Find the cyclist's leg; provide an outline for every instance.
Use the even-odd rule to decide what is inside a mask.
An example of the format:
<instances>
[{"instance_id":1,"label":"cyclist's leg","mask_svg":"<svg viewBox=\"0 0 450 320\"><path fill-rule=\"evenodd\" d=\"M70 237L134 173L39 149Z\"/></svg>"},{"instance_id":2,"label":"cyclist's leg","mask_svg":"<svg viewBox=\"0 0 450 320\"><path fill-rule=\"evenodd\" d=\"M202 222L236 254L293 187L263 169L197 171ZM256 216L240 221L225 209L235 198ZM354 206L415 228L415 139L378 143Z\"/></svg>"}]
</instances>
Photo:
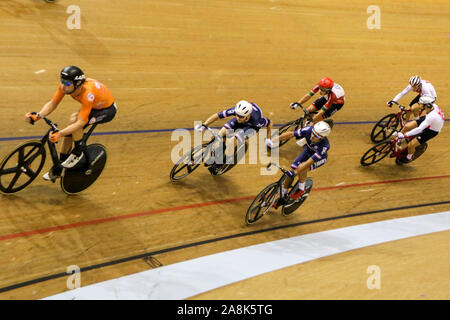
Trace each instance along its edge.
<instances>
[{"instance_id":1,"label":"cyclist's leg","mask_svg":"<svg viewBox=\"0 0 450 320\"><path fill-rule=\"evenodd\" d=\"M68 158L61 164L63 167L70 168L74 166L82 159L84 155L84 151L86 147L83 143L83 135L84 131L89 125L105 123L109 122L115 117L117 110L115 103L113 103L110 107L102 109L96 110L92 110L88 118L88 123L82 128L72 133L72 137L74 144L74 148Z\"/></svg>"},{"instance_id":2,"label":"cyclist's leg","mask_svg":"<svg viewBox=\"0 0 450 320\"><path fill-rule=\"evenodd\" d=\"M403 134L415 128L416 128L424 121L425 117L426 116L423 116L416 120L410 121L407 123L405 125L402 129L401 131Z\"/></svg>"},{"instance_id":3,"label":"cyclist's leg","mask_svg":"<svg viewBox=\"0 0 450 320\"><path fill-rule=\"evenodd\" d=\"M312 122L312 124L314 124L319 121L321 120L321 113L320 111L327 101L326 97L324 96L322 96L314 101L307 109L308 112L312 114L314 114Z\"/></svg>"},{"instance_id":4,"label":"cyclist's leg","mask_svg":"<svg viewBox=\"0 0 450 320\"><path fill-rule=\"evenodd\" d=\"M70 136L64 136L61 141L61 146L60 150L59 159L60 163L62 163L67 160L68 156L69 157L72 146L73 139L72 135L68 135ZM43 175L43 179L48 181L52 180L53 181L61 176L62 172L62 168L58 165L54 165L49 169L51 170ZM69 125L75 123L77 120L77 113L74 113L70 116L69 121Z\"/></svg>"},{"instance_id":5,"label":"cyclist's leg","mask_svg":"<svg viewBox=\"0 0 450 320\"><path fill-rule=\"evenodd\" d=\"M313 120L313 124L314 124L320 121L329 119L329 123L331 127L332 123L332 121L330 118L343 107L344 104L333 104L327 109L323 108L314 116Z\"/></svg>"},{"instance_id":6,"label":"cyclist's leg","mask_svg":"<svg viewBox=\"0 0 450 320\"><path fill-rule=\"evenodd\" d=\"M435 137L438 133L438 132L431 130L427 128L415 138L408 142L408 151L407 160L412 160L412 158L415 153L415 151L418 146L423 144Z\"/></svg>"}]
</instances>

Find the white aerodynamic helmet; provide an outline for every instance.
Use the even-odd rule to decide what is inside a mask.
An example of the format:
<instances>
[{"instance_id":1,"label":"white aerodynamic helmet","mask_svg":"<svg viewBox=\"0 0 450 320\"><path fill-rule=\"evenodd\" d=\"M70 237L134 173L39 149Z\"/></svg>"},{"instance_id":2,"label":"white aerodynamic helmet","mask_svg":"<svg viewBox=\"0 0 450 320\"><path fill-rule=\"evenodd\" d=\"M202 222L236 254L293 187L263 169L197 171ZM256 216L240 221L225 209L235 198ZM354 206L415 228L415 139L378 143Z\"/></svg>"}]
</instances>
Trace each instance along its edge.
<instances>
[{"instance_id":1,"label":"white aerodynamic helmet","mask_svg":"<svg viewBox=\"0 0 450 320\"><path fill-rule=\"evenodd\" d=\"M417 75L413 76L409 79L409 84L412 86L416 86L420 84L421 84L421 78Z\"/></svg>"},{"instance_id":2,"label":"white aerodynamic helmet","mask_svg":"<svg viewBox=\"0 0 450 320\"><path fill-rule=\"evenodd\" d=\"M250 115L252 111L252 104L247 101L243 100L241 101L240 101L236 104L235 109L236 114L242 117L246 117Z\"/></svg>"},{"instance_id":3,"label":"white aerodynamic helmet","mask_svg":"<svg viewBox=\"0 0 450 320\"><path fill-rule=\"evenodd\" d=\"M421 96L418 102L420 104L424 105L428 107L431 107L435 101L435 98L431 96L427 95L423 95L425 96Z\"/></svg>"},{"instance_id":4,"label":"white aerodynamic helmet","mask_svg":"<svg viewBox=\"0 0 450 320\"><path fill-rule=\"evenodd\" d=\"M313 133L321 137L325 137L329 135L331 131L331 128L329 124L324 121L320 121L316 123L313 128Z\"/></svg>"}]
</instances>

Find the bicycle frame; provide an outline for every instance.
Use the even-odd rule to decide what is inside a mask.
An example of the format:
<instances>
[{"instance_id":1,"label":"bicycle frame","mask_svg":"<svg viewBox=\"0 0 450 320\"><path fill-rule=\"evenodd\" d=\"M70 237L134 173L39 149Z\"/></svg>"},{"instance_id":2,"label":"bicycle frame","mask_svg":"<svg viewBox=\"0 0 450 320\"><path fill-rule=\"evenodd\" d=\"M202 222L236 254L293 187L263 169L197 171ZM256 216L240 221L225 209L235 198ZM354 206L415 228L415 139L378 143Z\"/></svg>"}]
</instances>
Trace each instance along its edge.
<instances>
[{"instance_id":1,"label":"bicycle frame","mask_svg":"<svg viewBox=\"0 0 450 320\"><path fill-rule=\"evenodd\" d=\"M59 158L58 153L56 149L55 143L52 143L49 138L50 132L55 132L59 131L57 124L53 122L45 117L41 117L50 127L46 134L41 138L42 147L45 147L46 142L48 145L49 151L54 165L63 168L59 162ZM82 150L87 160L87 163L91 164L91 160L89 155L85 148L87 140L92 133L95 128L96 128L97 124L93 124L86 134L85 132L81 141Z\"/></svg>"},{"instance_id":2,"label":"bicycle frame","mask_svg":"<svg viewBox=\"0 0 450 320\"><path fill-rule=\"evenodd\" d=\"M396 113L396 118L397 118L400 125L400 131L406 125L407 121L405 118L405 117L407 113L406 107L397 103L398 102L392 102L395 104L399 107L400 110Z\"/></svg>"}]
</instances>

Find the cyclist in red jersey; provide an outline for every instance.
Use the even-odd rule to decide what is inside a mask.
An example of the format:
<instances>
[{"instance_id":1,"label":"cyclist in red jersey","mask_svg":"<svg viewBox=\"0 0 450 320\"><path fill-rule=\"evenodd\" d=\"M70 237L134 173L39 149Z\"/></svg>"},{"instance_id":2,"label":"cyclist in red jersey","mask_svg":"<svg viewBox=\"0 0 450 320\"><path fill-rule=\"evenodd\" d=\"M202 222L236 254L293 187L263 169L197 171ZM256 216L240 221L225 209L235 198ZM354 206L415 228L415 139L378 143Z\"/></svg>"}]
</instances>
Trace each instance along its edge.
<instances>
[{"instance_id":1,"label":"cyclist in red jersey","mask_svg":"<svg viewBox=\"0 0 450 320\"><path fill-rule=\"evenodd\" d=\"M313 87L309 93L304 95L298 102L291 103L291 109L296 109L298 105L296 104L302 104L306 102L320 90L321 97L315 100L307 109L309 112L314 113L312 124L314 124L331 116L342 108L344 104L345 100L345 93L343 88L339 84L335 83L331 78L327 77L320 79L318 83Z\"/></svg>"}]
</instances>

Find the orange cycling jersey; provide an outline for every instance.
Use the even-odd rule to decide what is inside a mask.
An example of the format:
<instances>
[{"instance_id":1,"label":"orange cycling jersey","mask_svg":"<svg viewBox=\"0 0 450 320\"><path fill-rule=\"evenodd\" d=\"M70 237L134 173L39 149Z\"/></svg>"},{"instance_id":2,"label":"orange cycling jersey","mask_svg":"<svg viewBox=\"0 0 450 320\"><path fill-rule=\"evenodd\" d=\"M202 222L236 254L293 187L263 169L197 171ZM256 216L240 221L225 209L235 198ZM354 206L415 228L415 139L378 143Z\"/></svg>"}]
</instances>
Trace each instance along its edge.
<instances>
[{"instance_id":1,"label":"orange cycling jersey","mask_svg":"<svg viewBox=\"0 0 450 320\"><path fill-rule=\"evenodd\" d=\"M83 120L87 123L89 120L89 115L93 109L103 109L109 107L114 103L114 99L109 89L104 85L100 82L94 79L86 78L86 81L83 83L80 95L75 96L71 95L73 99L74 99L80 102L82 106L78 114L79 118ZM60 84L57 91L53 97L52 100L55 104L59 104L63 98L64 94L62 90L62 84Z\"/></svg>"}]
</instances>

